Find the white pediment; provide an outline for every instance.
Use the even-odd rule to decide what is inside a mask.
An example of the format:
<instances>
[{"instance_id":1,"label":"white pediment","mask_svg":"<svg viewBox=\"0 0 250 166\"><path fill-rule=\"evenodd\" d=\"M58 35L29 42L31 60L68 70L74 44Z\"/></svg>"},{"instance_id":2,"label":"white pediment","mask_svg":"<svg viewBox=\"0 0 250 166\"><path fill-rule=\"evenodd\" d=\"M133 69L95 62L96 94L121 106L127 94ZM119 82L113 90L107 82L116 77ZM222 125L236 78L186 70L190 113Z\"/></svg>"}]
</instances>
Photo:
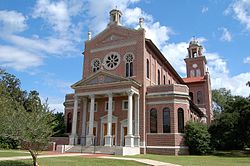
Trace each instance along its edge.
<instances>
[{"instance_id":1,"label":"white pediment","mask_svg":"<svg viewBox=\"0 0 250 166\"><path fill-rule=\"evenodd\" d=\"M130 81L129 79L116 75L109 73L105 71L99 70L101 71L99 71L91 76L85 79L79 81L73 85L72 84L72 88L75 88L81 86L93 85L102 84L106 84L119 82Z\"/></svg>"}]
</instances>

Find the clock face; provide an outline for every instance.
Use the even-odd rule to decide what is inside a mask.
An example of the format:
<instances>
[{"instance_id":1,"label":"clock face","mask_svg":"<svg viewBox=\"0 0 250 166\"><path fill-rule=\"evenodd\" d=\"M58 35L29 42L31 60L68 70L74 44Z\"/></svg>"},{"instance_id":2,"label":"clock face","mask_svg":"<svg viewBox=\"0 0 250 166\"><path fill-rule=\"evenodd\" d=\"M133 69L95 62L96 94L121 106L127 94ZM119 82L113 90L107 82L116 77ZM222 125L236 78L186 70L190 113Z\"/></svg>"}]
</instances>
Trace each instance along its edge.
<instances>
[{"instance_id":1,"label":"clock face","mask_svg":"<svg viewBox=\"0 0 250 166\"><path fill-rule=\"evenodd\" d=\"M199 66L197 64L193 64L192 66L193 68L197 68Z\"/></svg>"}]
</instances>

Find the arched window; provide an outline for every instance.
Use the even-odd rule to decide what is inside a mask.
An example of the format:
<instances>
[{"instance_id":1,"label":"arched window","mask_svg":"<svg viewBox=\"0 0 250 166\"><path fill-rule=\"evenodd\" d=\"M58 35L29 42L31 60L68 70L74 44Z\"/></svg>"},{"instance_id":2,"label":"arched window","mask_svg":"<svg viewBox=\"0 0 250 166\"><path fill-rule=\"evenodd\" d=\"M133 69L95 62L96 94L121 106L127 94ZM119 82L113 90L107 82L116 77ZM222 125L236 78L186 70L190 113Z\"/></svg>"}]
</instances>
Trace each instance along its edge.
<instances>
[{"instance_id":1,"label":"arched window","mask_svg":"<svg viewBox=\"0 0 250 166\"><path fill-rule=\"evenodd\" d=\"M101 67L101 60L98 58L96 58L91 61L92 71L94 72L98 71Z\"/></svg>"},{"instance_id":2,"label":"arched window","mask_svg":"<svg viewBox=\"0 0 250 166\"><path fill-rule=\"evenodd\" d=\"M183 133L184 131L184 112L182 108L179 108L178 111L178 131L179 133Z\"/></svg>"},{"instance_id":3,"label":"arched window","mask_svg":"<svg viewBox=\"0 0 250 166\"><path fill-rule=\"evenodd\" d=\"M67 115L67 133L71 133L72 125L72 114L70 111Z\"/></svg>"},{"instance_id":4,"label":"arched window","mask_svg":"<svg viewBox=\"0 0 250 166\"><path fill-rule=\"evenodd\" d=\"M191 92L189 92L190 99L193 101L193 93Z\"/></svg>"},{"instance_id":5,"label":"arched window","mask_svg":"<svg viewBox=\"0 0 250 166\"><path fill-rule=\"evenodd\" d=\"M168 108L164 108L163 111L163 133L170 133L170 109Z\"/></svg>"},{"instance_id":6,"label":"arched window","mask_svg":"<svg viewBox=\"0 0 250 166\"><path fill-rule=\"evenodd\" d=\"M161 79L160 74L160 70L158 68L158 85L160 85L160 77Z\"/></svg>"},{"instance_id":7,"label":"arched window","mask_svg":"<svg viewBox=\"0 0 250 166\"><path fill-rule=\"evenodd\" d=\"M149 60L147 58L147 78L149 78Z\"/></svg>"},{"instance_id":8,"label":"arched window","mask_svg":"<svg viewBox=\"0 0 250 166\"><path fill-rule=\"evenodd\" d=\"M126 68L125 72L126 70L126 77L129 77L133 76L133 65L134 55L131 53L127 53L124 57L124 59Z\"/></svg>"},{"instance_id":9,"label":"arched window","mask_svg":"<svg viewBox=\"0 0 250 166\"><path fill-rule=\"evenodd\" d=\"M195 72L196 71L192 70L190 72L190 77L194 77L195 76Z\"/></svg>"},{"instance_id":10,"label":"arched window","mask_svg":"<svg viewBox=\"0 0 250 166\"><path fill-rule=\"evenodd\" d=\"M163 80L164 82L164 86L166 83L166 78L164 74Z\"/></svg>"},{"instance_id":11,"label":"arched window","mask_svg":"<svg viewBox=\"0 0 250 166\"><path fill-rule=\"evenodd\" d=\"M157 133L157 110L153 108L150 110L150 133Z\"/></svg>"},{"instance_id":12,"label":"arched window","mask_svg":"<svg viewBox=\"0 0 250 166\"><path fill-rule=\"evenodd\" d=\"M199 91L197 93L197 104L202 104L203 102L203 98L202 93L203 92Z\"/></svg>"},{"instance_id":13,"label":"arched window","mask_svg":"<svg viewBox=\"0 0 250 166\"><path fill-rule=\"evenodd\" d=\"M196 75L197 77L201 76L201 72L200 69L197 69L196 71Z\"/></svg>"}]
</instances>

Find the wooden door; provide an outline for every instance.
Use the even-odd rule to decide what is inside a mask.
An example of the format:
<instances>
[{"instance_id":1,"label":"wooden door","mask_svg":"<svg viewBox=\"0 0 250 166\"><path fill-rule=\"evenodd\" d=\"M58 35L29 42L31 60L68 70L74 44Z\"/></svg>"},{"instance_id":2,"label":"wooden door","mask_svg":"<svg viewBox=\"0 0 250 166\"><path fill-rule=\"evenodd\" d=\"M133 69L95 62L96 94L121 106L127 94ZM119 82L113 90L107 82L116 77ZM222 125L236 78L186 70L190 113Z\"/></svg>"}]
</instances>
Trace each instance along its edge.
<instances>
[{"instance_id":1,"label":"wooden door","mask_svg":"<svg viewBox=\"0 0 250 166\"><path fill-rule=\"evenodd\" d=\"M127 134L127 127L123 127L123 146L125 146L125 137Z\"/></svg>"}]
</instances>

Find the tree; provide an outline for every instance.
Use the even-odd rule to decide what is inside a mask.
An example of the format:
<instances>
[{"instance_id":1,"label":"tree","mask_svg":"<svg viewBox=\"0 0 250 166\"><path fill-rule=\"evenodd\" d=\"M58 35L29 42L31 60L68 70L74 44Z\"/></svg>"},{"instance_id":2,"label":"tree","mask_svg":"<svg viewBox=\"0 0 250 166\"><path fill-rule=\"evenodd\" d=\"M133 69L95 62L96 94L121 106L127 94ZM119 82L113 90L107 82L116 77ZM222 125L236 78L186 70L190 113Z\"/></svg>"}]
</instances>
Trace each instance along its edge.
<instances>
[{"instance_id":1,"label":"tree","mask_svg":"<svg viewBox=\"0 0 250 166\"><path fill-rule=\"evenodd\" d=\"M44 149L48 144L50 138L54 132L53 130L55 126L51 125L54 121L54 117L52 112L49 108L47 102L44 104L41 103L38 92L32 90L28 95L26 91L22 91L20 87L20 82L15 76L8 73L0 69L0 110L0 138L10 138L21 143L23 149L27 149L30 153L33 159L33 165L36 166L38 165L37 158L38 152Z\"/></svg>"},{"instance_id":2,"label":"tree","mask_svg":"<svg viewBox=\"0 0 250 166\"><path fill-rule=\"evenodd\" d=\"M224 149L228 150L235 149L242 149L245 147L250 147L250 99L240 96L234 96L227 90L225 89L213 90L213 100L220 105L222 111L215 118L209 128L209 131L211 135L211 142L213 146L217 149Z\"/></svg>"},{"instance_id":3,"label":"tree","mask_svg":"<svg viewBox=\"0 0 250 166\"><path fill-rule=\"evenodd\" d=\"M62 113L56 113L53 115L55 118L55 119L53 123L54 125L54 135L52 136L59 136L57 137L61 136L65 136L65 128L66 130L64 120L64 114Z\"/></svg>"},{"instance_id":4,"label":"tree","mask_svg":"<svg viewBox=\"0 0 250 166\"><path fill-rule=\"evenodd\" d=\"M190 154L195 154L202 155L206 154L211 151L210 146L210 135L208 131L208 129L206 125L199 122L197 122L189 121L185 127L185 143L188 147L189 145L189 150Z\"/></svg>"},{"instance_id":5,"label":"tree","mask_svg":"<svg viewBox=\"0 0 250 166\"><path fill-rule=\"evenodd\" d=\"M250 82L249 80L246 84L246 85L250 87Z\"/></svg>"}]
</instances>

